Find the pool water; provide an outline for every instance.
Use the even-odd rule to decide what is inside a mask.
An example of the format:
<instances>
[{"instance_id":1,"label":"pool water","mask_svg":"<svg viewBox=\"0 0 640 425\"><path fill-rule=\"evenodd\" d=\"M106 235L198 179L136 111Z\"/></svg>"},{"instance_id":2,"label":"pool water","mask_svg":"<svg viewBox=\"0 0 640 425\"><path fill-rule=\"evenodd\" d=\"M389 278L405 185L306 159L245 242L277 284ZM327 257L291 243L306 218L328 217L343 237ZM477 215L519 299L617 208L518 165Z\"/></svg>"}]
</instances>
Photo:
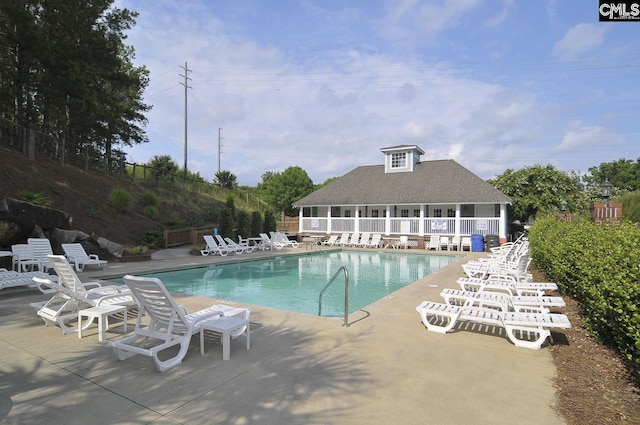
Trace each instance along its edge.
<instances>
[{"instance_id":1,"label":"pool water","mask_svg":"<svg viewBox=\"0 0 640 425\"><path fill-rule=\"evenodd\" d=\"M390 253L373 251L332 251L301 255L277 257L270 259L213 265L208 267L147 274L161 279L170 292L208 297L283 310L317 315L319 293L343 264L347 268L349 276L349 313L354 312L394 292L403 287L456 261L459 256ZM344 313L344 278L342 272L322 296L322 316L338 316Z\"/></svg>"}]
</instances>

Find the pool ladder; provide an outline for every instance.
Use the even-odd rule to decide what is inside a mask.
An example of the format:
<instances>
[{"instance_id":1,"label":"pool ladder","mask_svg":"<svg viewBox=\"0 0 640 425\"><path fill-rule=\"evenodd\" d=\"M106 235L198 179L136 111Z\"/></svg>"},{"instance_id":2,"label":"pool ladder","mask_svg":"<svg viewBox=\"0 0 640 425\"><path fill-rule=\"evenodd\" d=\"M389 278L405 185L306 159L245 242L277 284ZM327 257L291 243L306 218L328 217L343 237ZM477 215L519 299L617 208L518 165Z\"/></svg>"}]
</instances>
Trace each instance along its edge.
<instances>
[{"instance_id":1,"label":"pool ladder","mask_svg":"<svg viewBox=\"0 0 640 425\"><path fill-rule=\"evenodd\" d=\"M342 271L344 275L345 296L344 309L344 320L343 327L349 327L348 317L349 305L349 274L346 266L341 266L321 291L319 295L318 310L318 315L321 316L322 300L323 294L328 287L335 281Z\"/></svg>"}]
</instances>

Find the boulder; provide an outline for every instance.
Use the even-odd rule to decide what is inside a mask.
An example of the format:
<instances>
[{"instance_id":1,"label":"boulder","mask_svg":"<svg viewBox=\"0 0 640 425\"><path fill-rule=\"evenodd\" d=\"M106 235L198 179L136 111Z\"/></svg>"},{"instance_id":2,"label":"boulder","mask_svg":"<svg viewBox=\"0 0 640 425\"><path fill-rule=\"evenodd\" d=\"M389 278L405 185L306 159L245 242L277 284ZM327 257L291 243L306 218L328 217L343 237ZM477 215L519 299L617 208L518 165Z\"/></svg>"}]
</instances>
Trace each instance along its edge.
<instances>
[{"instance_id":1,"label":"boulder","mask_svg":"<svg viewBox=\"0 0 640 425\"><path fill-rule=\"evenodd\" d=\"M14 199L9 197L6 197L0 200L0 246L8 246L25 240L29 237L36 235L40 232L56 228L65 229L71 229L72 219L70 215L62 211Z\"/></svg>"}]
</instances>

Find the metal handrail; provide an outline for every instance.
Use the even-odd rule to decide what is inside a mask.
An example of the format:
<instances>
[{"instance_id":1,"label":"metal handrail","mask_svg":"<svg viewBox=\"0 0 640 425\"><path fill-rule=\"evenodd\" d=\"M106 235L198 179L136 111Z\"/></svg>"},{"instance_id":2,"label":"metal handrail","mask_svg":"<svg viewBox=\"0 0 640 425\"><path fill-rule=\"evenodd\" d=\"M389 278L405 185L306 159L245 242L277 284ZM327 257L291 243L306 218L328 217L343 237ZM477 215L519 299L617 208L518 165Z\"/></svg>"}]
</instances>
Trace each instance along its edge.
<instances>
[{"instance_id":1,"label":"metal handrail","mask_svg":"<svg viewBox=\"0 0 640 425\"><path fill-rule=\"evenodd\" d=\"M344 273L345 291L344 317L343 327L349 327L348 317L349 305L349 275L346 266L341 266L325 286L320 292L319 296L318 311L318 315L321 316L322 296L326 289L333 283L340 273L341 269Z\"/></svg>"}]
</instances>

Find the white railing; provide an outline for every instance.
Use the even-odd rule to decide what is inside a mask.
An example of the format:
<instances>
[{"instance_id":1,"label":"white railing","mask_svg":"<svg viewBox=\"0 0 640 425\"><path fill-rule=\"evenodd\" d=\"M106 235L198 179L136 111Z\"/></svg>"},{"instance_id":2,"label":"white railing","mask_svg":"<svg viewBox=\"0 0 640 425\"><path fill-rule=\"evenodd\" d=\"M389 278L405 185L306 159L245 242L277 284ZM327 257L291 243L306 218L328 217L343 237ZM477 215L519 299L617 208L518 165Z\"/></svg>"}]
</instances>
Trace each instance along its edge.
<instances>
[{"instance_id":1,"label":"white railing","mask_svg":"<svg viewBox=\"0 0 640 425\"><path fill-rule=\"evenodd\" d=\"M300 232L311 233L325 233L329 232L334 233L355 232L357 219L357 228L360 233L365 232L414 236L420 236L420 218L388 218L389 230L386 226L387 218L338 218L302 217ZM434 235L455 235L468 236L472 234L499 234L499 218L462 218L458 220L460 228L456 233L456 218L423 218L423 230L424 236Z\"/></svg>"}]
</instances>

